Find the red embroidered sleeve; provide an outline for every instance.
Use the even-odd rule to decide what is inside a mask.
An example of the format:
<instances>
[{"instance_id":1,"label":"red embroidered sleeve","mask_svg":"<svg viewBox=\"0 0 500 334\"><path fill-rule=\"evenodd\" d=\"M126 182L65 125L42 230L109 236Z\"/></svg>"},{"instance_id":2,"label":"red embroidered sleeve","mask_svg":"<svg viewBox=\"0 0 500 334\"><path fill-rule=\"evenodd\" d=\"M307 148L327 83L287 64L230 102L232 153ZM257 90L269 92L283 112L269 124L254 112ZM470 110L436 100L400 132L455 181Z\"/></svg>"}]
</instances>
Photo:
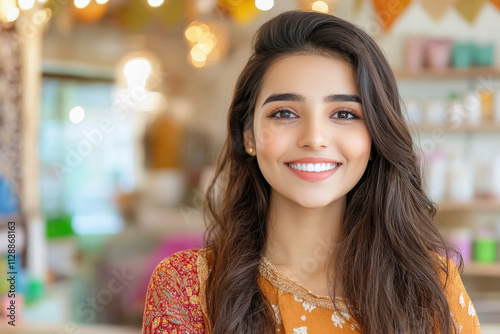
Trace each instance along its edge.
<instances>
[{"instance_id":1,"label":"red embroidered sleeve","mask_svg":"<svg viewBox=\"0 0 500 334\"><path fill-rule=\"evenodd\" d=\"M185 251L174 254L160 262L153 273L148 288L143 319L142 334L163 334L167 333L184 334L205 334L203 318L198 298L199 290L199 283L196 262L198 253L195 249L190 251Z\"/></svg>"}]
</instances>

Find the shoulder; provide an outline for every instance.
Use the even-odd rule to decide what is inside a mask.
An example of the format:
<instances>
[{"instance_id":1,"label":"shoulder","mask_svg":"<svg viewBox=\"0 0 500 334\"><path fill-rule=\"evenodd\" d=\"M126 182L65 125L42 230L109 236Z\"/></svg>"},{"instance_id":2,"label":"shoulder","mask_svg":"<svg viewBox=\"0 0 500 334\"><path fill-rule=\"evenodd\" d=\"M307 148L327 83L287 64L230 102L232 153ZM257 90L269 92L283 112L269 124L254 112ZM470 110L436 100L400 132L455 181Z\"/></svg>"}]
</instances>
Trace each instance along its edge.
<instances>
[{"instance_id":1,"label":"shoulder","mask_svg":"<svg viewBox=\"0 0 500 334\"><path fill-rule=\"evenodd\" d=\"M174 275L185 275L189 276L196 275L197 263L198 255L200 251L195 249L193 250L187 250L178 252L171 255L161 261L157 266L154 273L160 274L162 272L167 272Z\"/></svg>"},{"instance_id":2,"label":"shoulder","mask_svg":"<svg viewBox=\"0 0 500 334\"><path fill-rule=\"evenodd\" d=\"M151 277L147 293L143 321L143 333L163 333L170 330L176 330L183 333L197 333L203 329L203 319L198 298L200 286L197 270L197 263L199 250L188 250L173 254L163 260L158 264Z\"/></svg>"},{"instance_id":3,"label":"shoulder","mask_svg":"<svg viewBox=\"0 0 500 334\"><path fill-rule=\"evenodd\" d=\"M452 317L458 328L463 333L480 333L480 324L472 301L469 296L463 283L458 269L452 260L440 257L442 264L447 265L448 270L448 274L441 272L441 280L444 287L444 291L449 305Z\"/></svg>"}]
</instances>

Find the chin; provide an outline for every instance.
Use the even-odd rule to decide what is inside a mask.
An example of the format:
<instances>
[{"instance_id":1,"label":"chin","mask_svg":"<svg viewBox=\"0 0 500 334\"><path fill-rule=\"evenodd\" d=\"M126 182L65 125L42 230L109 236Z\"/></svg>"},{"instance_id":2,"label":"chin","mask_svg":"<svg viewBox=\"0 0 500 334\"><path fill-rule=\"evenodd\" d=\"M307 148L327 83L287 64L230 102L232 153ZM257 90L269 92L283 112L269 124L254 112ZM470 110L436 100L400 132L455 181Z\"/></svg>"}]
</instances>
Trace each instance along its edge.
<instances>
[{"instance_id":1,"label":"chin","mask_svg":"<svg viewBox=\"0 0 500 334\"><path fill-rule=\"evenodd\" d=\"M304 208L312 209L316 209L323 208L332 204L337 199L329 199L325 200L324 196L323 198L309 198L291 199L300 206Z\"/></svg>"}]
</instances>

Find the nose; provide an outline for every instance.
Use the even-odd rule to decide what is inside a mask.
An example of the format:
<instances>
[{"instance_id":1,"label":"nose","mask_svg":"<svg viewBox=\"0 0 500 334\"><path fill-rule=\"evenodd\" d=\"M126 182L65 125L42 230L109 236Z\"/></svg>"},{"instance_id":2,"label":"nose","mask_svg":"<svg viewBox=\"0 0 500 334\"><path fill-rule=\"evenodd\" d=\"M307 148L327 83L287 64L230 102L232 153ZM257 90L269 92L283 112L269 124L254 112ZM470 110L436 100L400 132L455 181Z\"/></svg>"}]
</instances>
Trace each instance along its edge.
<instances>
[{"instance_id":1,"label":"nose","mask_svg":"<svg viewBox=\"0 0 500 334\"><path fill-rule=\"evenodd\" d=\"M329 139L327 127L327 121L318 117L308 117L301 123L300 135L297 143L299 147L311 150L319 150L325 148L329 145Z\"/></svg>"}]
</instances>

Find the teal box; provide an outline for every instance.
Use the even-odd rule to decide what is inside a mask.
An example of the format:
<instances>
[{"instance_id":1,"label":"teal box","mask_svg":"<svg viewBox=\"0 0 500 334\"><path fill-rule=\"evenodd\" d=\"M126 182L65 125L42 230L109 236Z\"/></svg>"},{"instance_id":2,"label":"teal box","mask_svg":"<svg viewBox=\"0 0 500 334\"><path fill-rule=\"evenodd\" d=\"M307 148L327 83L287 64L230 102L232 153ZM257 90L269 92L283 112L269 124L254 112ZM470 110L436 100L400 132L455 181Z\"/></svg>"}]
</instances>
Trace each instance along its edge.
<instances>
[{"instance_id":1,"label":"teal box","mask_svg":"<svg viewBox=\"0 0 500 334\"><path fill-rule=\"evenodd\" d=\"M466 68L470 67L473 63L474 51L474 47L473 43L469 42L455 42L453 46L452 53L452 63L455 68Z\"/></svg>"},{"instance_id":2,"label":"teal box","mask_svg":"<svg viewBox=\"0 0 500 334\"><path fill-rule=\"evenodd\" d=\"M487 44L479 44L475 45L474 50L474 64L478 66L493 66L494 60L494 55L495 51L493 43L489 43Z\"/></svg>"}]
</instances>

